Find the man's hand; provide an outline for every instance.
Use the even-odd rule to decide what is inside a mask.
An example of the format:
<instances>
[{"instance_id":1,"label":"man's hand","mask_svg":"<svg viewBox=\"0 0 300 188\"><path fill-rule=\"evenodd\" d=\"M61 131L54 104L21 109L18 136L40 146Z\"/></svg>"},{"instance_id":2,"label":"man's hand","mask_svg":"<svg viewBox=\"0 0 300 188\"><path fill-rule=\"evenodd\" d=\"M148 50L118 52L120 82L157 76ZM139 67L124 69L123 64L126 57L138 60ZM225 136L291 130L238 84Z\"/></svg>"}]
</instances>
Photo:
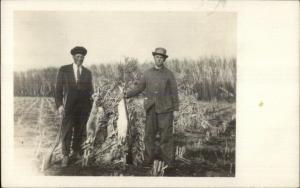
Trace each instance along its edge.
<instances>
[{"instance_id":1,"label":"man's hand","mask_svg":"<svg viewBox=\"0 0 300 188\"><path fill-rule=\"evenodd\" d=\"M60 115L63 116L65 110L64 109L63 105L61 105L58 109Z\"/></svg>"},{"instance_id":2,"label":"man's hand","mask_svg":"<svg viewBox=\"0 0 300 188\"><path fill-rule=\"evenodd\" d=\"M121 97L124 98L126 98L126 91L124 87L120 87L119 85L119 89L121 93Z\"/></svg>"},{"instance_id":3,"label":"man's hand","mask_svg":"<svg viewBox=\"0 0 300 188\"><path fill-rule=\"evenodd\" d=\"M179 112L178 111L174 111L173 113L174 117L175 117L179 116Z\"/></svg>"}]
</instances>

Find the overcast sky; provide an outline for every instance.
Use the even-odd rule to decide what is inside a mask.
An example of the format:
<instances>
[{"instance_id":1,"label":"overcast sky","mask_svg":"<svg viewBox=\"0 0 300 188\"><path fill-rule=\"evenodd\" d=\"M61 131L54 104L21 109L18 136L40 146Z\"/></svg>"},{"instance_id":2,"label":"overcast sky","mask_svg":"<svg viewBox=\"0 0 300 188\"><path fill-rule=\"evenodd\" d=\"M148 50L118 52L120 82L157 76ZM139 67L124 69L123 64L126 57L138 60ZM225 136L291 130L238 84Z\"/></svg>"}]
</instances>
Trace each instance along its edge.
<instances>
[{"instance_id":1,"label":"overcast sky","mask_svg":"<svg viewBox=\"0 0 300 188\"><path fill-rule=\"evenodd\" d=\"M228 12L221 13L193 12L65 12L17 11L14 15L14 70L16 71L53 66L58 67L62 65L72 63L72 58L70 54L70 49L78 45L86 47L88 51L84 65L119 62L126 56L138 58L141 62L152 59L151 53L155 47L165 47L168 51L169 58L191 58L195 59L203 55L232 56L236 56L236 14Z\"/></svg>"}]
</instances>

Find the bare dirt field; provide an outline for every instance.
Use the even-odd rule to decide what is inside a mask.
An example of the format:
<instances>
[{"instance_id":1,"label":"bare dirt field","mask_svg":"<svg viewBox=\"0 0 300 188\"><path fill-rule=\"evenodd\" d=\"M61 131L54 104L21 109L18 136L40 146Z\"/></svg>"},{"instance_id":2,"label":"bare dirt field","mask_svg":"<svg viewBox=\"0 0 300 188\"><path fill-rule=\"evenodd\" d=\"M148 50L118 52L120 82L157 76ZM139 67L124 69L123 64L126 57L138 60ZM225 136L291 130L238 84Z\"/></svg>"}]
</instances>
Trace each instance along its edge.
<instances>
[{"instance_id":1,"label":"bare dirt field","mask_svg":"<svg viewBox=\"0 0 300 188\"><path fill-rule=\"evenodd\" d=\"M179 176L183 177L190 176L196 176L200 177L215 176L222 177L235 176L235 103L219 102L202 102L198 101L196 107L204 109L202 114L194 114L184 115L184 112L178 114L182 117L175 117L175 141L176 145L187 148L184 157L189 163L177 159L174 168L166 169L165 176ZM54 143L57 135L60 124L60 119L55 108L53 98L41 97L14 97L14 133L15 155L16 164L23 167L24 173L30 170L34 173L48 175L91 176L149 176L150 168L132 165L121 166L108 165L83 167L79 164L73 164L65 168L60 168L60 161L55 162L52 167L46 171L40 172L43 158L50 149Z\"/></svg>"}]
</instances>

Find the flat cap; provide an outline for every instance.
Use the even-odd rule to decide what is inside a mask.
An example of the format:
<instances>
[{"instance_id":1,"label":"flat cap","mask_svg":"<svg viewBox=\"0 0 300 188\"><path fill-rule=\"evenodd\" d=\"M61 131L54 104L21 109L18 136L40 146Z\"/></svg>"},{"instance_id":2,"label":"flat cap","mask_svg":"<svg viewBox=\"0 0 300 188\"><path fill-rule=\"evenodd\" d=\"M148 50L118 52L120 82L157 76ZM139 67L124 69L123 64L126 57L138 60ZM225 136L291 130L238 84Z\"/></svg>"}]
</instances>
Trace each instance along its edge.
<instances>
[{"instance_id":1,"label":"flat cap","mask_svg":"<svg viewBox=\"0 0 300 188\"><path fill-rule=\"evenodd\" d=\"M77 54L81 54L85 56L87 53L87 52L86 48L85 48L81 46L77 46L75 47L72 49L71 49L70 53L73 55Z\"/></svg>"}]
</instances>

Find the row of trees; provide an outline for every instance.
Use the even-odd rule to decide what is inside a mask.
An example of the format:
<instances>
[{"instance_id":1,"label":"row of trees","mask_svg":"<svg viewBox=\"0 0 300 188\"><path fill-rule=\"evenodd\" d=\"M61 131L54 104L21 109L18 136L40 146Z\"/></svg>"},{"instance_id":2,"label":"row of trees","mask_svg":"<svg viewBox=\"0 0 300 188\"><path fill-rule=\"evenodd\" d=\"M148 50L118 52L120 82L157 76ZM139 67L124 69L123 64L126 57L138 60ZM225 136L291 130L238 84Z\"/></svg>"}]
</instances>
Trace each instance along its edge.
<instances>
[{"instance_id":1,"label":"row of trees","mask_svg":"<svg viewBox=\"0 0 300 188\"><path fill-rule=\"evenodd\" d=\"M191 60L185 59L181 60L177 59L171 59L167 61L166 66L174 72L178 84L179 92L186 95L195 95L200 100L226 99L235 100L236 82L236 58L204 57L196 60ZM58 68L51 67L46 69L36 70L29 70L25 72L14 72L14 96L41 96L54 97L55 84ZM125 76L132 80L133 76L136 80L144 70L150 67L152 62L139 63L137 59L133 58L125 58L124 62L121 62L113 64L103 64L93 65L88 67L92 72L95 89L99 87L105 82L116 82L120 81L124 82Z\"/></svg>"},{"instance_id":2,"label":"row of trees","mask_svg":"<svg viewBox=\"0 0 300 188\"><path fill-rule=\"evenodd\" d=\"M59 69L55 68L51 67L52 68L48 68L39 70L29 70L25 72L15 72L14 75L14 95L17 96L45 96L49 97L54 96L55 87L55 83L57 71Z\"/></svg>"}]
</instances>

